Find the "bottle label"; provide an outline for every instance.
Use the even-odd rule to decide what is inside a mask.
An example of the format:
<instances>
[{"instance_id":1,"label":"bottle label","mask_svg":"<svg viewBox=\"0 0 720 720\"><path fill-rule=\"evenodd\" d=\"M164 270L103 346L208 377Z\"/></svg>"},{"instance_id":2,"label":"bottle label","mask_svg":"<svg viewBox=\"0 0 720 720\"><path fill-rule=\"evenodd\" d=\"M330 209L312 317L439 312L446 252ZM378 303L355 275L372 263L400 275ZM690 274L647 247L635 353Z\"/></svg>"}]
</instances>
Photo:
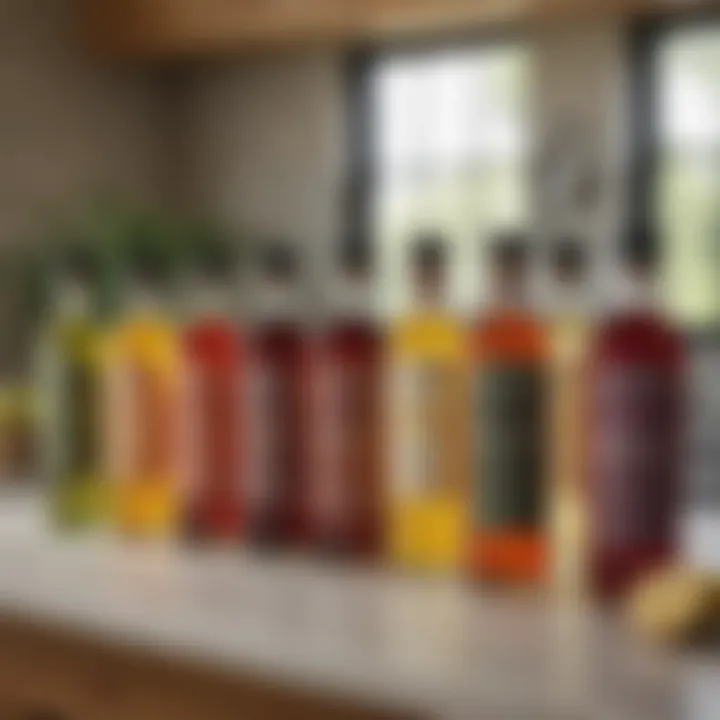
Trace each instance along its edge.
<instances>
[{"instance_id":1,"label":"bottle label","mask_svg":"<svg viewBox=\"0 0 720 720\"><path fill-rule=\"evenodd\" d=\"M62 424L66 424L65 440L66 464L65 475L71 477L85 477L97 470L98 452L100 439L99 394L99 376L89 364L77 361L71 363L66 367L65 378L65 390L67 401L65 405L66 415Z\"/></svg>"},{"instance_id":2,"label":"bottle label","mask_svg":"<svg viewBox=\"0 0 720 720\"><path fill-rule=\"evenodd\" d=\"M250 363L249 372L248 416L246 425L249 433L249 463L246 501L250 511L263 512L276 502L281 494L289 473L291 460L290 451L293 406L292 399L292 379L288 370L277 363L257 359Z\"/></svg>"},{"instance_id":3,"label":"bottle label","mask_svg":"<svg viewBox=\"0 0 720 720\"><path fill-rule=\"evenodd\" d=\"M479 369L475 385L475 417L476 439L475 444L477 476L474 514L477 524L486 527L506 527L534 529L542 522L544 495L543 477L545 473L543 422L545 418L543 404L543 375L541 366L534 365L492 366Z\"/></svg>"},{"instance_id":4,"label":"bottle label","mask_svg":"<svg viewBox=\"0 0 720 720\"><path fill-rule=\"evenodd\" d=\"M178 420L175 410L170 382L154 369L138 363L129 368L129 383L128 388L132 401L131 411L128 417L130 424L131 441L130 454L132 475L137 478L155 480L168 477L174 471L173 452L173 438L175 424Z\"/></svg>"},{"instance_id":5,"label":"bottle label","mask_svg":"<svg viewBox=\"0 0 720 720\"><path fill-rule=\"evenodd\" d=\"M692 346L692 352L690 360L690 392L693 411L690 420L690 434L689 463L690 473L689 496L686 500L692 509L714 512L720 511L720 423L720 387L717 382L720 371L720 336L713 342L698 343Z\"/></svg>"},{"instance_id":6,"label":"bottle label","mask_svg":"<svg viewBox=\"0 0 720 720\"><path fill-rule=\"evenodd\" d=\"M453 388L457 373L447 364L429 361L406 362L400 369L396 381L396 390L399 394L394 424L398 437L399 467L395 473L398 493L402 495L432 494L445 489L453 480L454 461L451 457L454 446L452 435L455 413Z\"/></svg>"},{"instance_id":7,"label":"bottle label","mask_svg":"<svg viewBox=\"0 0 720 720\"><path fill-rule=\"evenodd\" d=\"M374 449L373 431L377 422L373 368L367 363L317 358L313 387L314 419L315 431L314 436L310 502L314 519L325 529L338 530L346 524L353 512L360 510L355 501L361 499L362 490L372 481Z\"/></svg>"},{"instance_id":8,"label":"bottle label","mask_svg":"<svg viewBox=\"0 0 720 720\"><path fill-rule=\"evenodd\" d=\"M596 423L593 428L595 457L591 459L597 472L594 503L596 543L606 549L620 552L665 541L669 539L677 454L675 403L675 386L668 372L656 367L615 363L601 368L595 388Z\"/></svg>"},{"instance_id":9,"label":"bottle label","mask_svg":"<svg viewBox=\"0 0 720 720\"><path fill-rule=\"evenodd\" d=\"M238 456L239 452L238 417L239 410L238 389L234 374L223 369L209 368L198 368L195 377L194 396L197 404L192 410L197 416L196 429L197 437L193 439L196 449L196 460L198 471L196 481L204 493L216 491L226 494L235 491L238 486Z\"/></svg>"}]
</instances>

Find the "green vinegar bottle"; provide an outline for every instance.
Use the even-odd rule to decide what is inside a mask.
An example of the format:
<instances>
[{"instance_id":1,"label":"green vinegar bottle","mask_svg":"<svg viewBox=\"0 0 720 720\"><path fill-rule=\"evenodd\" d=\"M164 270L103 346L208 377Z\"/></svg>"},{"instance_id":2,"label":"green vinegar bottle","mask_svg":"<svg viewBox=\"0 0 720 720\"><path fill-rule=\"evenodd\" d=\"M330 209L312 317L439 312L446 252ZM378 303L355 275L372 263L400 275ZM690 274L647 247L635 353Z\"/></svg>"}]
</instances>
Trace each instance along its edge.
<instances>
[{"instance_id":1,"label":"green vinegar bottle","mask_svg":"<svg viewBox=\"0 0 720 720\"><path fill-rule=\"evenodd\" d=\"M51 517L57 527L68 531L79 530L102 523L108 513L110 487L103 473L104 395L103 350L104 334L97 310L97 294L101 268L99 256L86 245L78 245L63 253L56 281L53 308L43 354L42 393L45 410L45 471L50 485L49 500Z\"/></svg>"}]
</instances>

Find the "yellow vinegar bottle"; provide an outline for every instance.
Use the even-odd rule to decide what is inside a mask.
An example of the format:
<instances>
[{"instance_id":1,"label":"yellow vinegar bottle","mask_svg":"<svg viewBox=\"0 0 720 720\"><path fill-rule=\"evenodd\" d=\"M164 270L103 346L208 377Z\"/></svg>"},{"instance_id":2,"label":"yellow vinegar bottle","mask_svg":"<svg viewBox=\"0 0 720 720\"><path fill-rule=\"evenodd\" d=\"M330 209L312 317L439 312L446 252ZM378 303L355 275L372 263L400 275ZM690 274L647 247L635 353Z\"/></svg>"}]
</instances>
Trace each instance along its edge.
<instances>
[{"instance_id":1,"label":"yellow vinegar bottle","mask_svg":"<svg viewBox=\"0 0 720 720\"><path fill-rule=\"evenodd\" d=\"M551 581L554 591L563 600L580 600L587 596L586 570L588 546L586 428L585 417L588 364L593 336L592 320L588 315L589 303L585 249L580 242L569 237L556 242L552 252L554 311L549 327L550 379L549 425L550 429L549 468L550 483L549 512L552 555Z\"/></svg>"},{"instance_id":2,"label":"yellow vinegar bottle","mask_svg":"<svg viewBox=\"0 0 720 720\"><path fill-rule=\"evenodd\" d=\"M103 368L104 332L97 310L97 293L101 267L99 256L82 243L66 249L61 258L54 287L53 317L41 343L40 356L40 373L42 412L42 464L50 486L49 507L51 518L57 527L66 531L74 531L97 525L107 519L109 503L109 487L102 460Z\"/></svg>"},{"instance_id":3,"label":"yellow vinegar bottle","mask_svg":"<svg viewBox=\"0 0 720 720\"><path fill-rule=\"evenodd\" d=\"M414 298L413 311L398 322L390 335L390 479L387 501L387 540L390 559L398 567L410 570L437 572L457 571L462 566L467 538L466 504L468 463L468 358L466 334L462 323L443 307L447 246L440 234L424 233L417 237L411 248L411 274Z\"/></svg>"},{"instance_id":4,"label":"yellow vinegar bottle","mask_svg":"<svg viewBox=\"0 0 720 720\"><path fill-rule=\"evenodd\" d=\"M123 535L138 538L170 536L176 532L180 517L182 481L180 452L182 445L182 374L180 337L168 309L170 283L167 263L159 253L138 251L130 256L130 276L125 317L114 334L109 352L108 407L107 417L109 458L114 483L116 524Z\"/></svg>"}]
</instances>

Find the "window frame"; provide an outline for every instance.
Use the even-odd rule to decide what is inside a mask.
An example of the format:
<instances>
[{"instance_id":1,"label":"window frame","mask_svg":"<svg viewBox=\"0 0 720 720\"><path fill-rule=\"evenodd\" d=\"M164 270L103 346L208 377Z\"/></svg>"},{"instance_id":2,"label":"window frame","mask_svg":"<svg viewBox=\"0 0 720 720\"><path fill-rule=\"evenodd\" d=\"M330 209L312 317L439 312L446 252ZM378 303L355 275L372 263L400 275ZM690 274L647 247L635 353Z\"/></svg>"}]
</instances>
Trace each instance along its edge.
<instances>
[{"instance_id":1,"label":"window frame","mask_svg":"<svg viewBox=\"0 0 720 720\"><path fill-rule=\"evenodd\" d=\"M378 170L373 161L376 133L373 123L372 79L375 69L389 58L402 58L425 57L433 53L442 54L449 51L492 47L497 45L529 43L529 33L524 24L502 26L491 30L473 31L385 42L360 48L347 55L345 72L347 117L346 124L349 130L349 153L344 215L344 231L342 235L340 252L352 254L359 252L376 259L376 239L373 235L372 220L372 189L378 175Z\"/></svg>"},{"instance_id":2,"label":"window frame","mask_svg":"<svg viewBox=\"0 0 720 720\"><path fill-rule=\"evenodd\" d=\"M631 25L629 30L630 74L629 100L630 106L630 171L629 194L630 203L627 215L627 228L625 233L624 248L631 247L634 229L639 225L649 225L655 231L653 209L659 182L658 168L661 151L657 108L659 99L656 71L658 52L663 42L674 34L688 29L705 27L708 23L716 24L720 31L720 6L686 10L679 14L670 12L653 18L640 20ZM651 238L655 244L654 251L662 254L663 248L659 246L659 233L652 231Z\"/></svg>"}]
</instances>

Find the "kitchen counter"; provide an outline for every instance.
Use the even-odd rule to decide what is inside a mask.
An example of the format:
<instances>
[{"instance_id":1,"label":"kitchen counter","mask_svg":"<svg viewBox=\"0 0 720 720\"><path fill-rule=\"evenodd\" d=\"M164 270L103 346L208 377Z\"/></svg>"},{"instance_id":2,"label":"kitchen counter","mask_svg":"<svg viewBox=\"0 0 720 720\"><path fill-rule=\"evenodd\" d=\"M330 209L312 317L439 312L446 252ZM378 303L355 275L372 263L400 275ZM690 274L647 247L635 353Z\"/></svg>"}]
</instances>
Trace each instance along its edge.
<instances>
[{"instance_id":1,"label":"kitchen counter","mask_svg":"<svg viewBox=\"0 0 720 720\"><path fill-rule=\"evenodd\" d=\"M5 622L27 622L144 655L173 658L214 672L271 681L352 703L413 717L484 718L591 718L619 720L717 720L720 716L720 661L711 653L678 655L647 644L629 634L616 619L597 610L563 607L534 596L482 592L455 580L402 577L378 571L335 568L298 557L259 558L236 549L194 550L159 545L123 544L104 538L58 540L46 531L36 501L6 501L0 520L0 606Z\"/></svg>"}]
</instances>

